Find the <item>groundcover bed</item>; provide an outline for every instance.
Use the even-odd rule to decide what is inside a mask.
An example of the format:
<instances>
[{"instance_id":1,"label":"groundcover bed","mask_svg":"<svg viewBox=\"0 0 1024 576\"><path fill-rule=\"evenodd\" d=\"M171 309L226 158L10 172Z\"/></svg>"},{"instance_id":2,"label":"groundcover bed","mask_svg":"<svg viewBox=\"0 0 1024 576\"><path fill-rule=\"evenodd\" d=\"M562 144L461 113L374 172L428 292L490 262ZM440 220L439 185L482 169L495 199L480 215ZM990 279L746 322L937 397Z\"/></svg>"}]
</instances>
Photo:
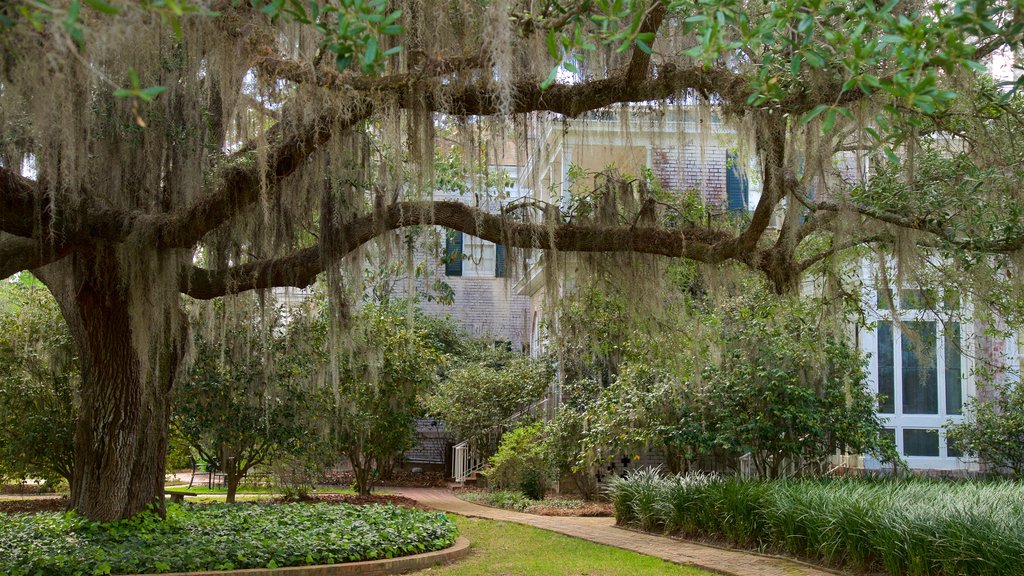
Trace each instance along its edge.
<instances>
[{"instance_id":1,"label":"groundcover bed","mask_svg":"<svg viewBox=\"0 0 1024 576\"><path fill-rule=\"evenodd\" d=\"M387 558L443 549L454 544L458 534L455 524L443 514L388 505L356 506L344 504L293 504L271 505L184 504L168 506L166 520L148 512L129 520L107 523L94 523L74 513L45 513L4 517L0 523L0 574L14 576L129 574L315 565Z\"/></svg>"}]
</instances>

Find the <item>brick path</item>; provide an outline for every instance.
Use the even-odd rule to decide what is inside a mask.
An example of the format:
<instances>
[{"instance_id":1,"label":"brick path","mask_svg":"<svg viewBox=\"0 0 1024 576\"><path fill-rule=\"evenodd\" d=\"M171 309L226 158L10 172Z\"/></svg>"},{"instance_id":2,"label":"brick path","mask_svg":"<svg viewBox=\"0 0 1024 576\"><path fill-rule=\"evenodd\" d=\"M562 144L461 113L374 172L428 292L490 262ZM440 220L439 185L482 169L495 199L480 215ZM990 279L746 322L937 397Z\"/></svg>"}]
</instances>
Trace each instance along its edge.
<instances>
[{"instance_id":1,"label":"brick path","mask_svg":"<svg viewBox=\"0 0 1024 576\"><path fill-rule=\"evenodd\" d=\"M519 523L660 558L677 563L691 565L712 571L735 576L834 576L838 573L789 560L711 547L664 537L635 532L615 527L613 518L548 517L498 509L470 503L457 498L449 490L436 488L395 488L388 491L411 498L426 506L464 516Z\"/></svg>"}]
</instances>

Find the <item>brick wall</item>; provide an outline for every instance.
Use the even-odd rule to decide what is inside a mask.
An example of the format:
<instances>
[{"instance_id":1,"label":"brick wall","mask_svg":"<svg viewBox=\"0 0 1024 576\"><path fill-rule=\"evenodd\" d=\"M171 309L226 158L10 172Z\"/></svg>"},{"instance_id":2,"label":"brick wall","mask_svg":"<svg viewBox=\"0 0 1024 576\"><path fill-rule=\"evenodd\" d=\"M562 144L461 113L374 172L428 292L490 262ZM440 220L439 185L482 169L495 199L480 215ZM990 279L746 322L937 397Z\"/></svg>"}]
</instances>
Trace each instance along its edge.
<instances>
[{"instance_id":1,"label":"brick wall","mask_svg":"<svg viewBox=\"0 0 1024 576\"><path fill-rule=\"evenodd\" d=\"M709 145L705 147L703 153L698 145L693 144L682 147L651 147L651 160L653 173L668 190L684 190L697 189L708 205L724 207L726 202L726 155L727 149L723 146Z\"/></svg>"}]
</instances>

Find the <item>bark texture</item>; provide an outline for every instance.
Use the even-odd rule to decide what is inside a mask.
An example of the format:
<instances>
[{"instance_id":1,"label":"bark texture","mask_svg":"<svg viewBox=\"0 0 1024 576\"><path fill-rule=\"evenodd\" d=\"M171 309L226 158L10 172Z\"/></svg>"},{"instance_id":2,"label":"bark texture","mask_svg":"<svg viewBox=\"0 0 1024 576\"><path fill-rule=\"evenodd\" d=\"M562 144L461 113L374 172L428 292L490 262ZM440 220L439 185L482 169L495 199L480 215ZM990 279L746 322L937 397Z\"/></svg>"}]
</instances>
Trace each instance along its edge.
<instances>
[{"instance_id":1,"label":"bark texture","mask_svg":"<svg viewBox=\"0 0 1024 576\"><path fill-rule=\"evenodd\" d=\"M36 271L55 296L69 325L81 358L82 381L80 414L75 433L75 482L71 488L71 507L92 520L104 521L128 518L154 505L162 515L165 466L171 389L184 355L182 332L161 348L151 370L145 370L132 337L132 321L127 289L115 257L94 253L88 256L74 256ZM180 310L166 310L178 322L183 322Z\"/></svg>"}]
</instances>

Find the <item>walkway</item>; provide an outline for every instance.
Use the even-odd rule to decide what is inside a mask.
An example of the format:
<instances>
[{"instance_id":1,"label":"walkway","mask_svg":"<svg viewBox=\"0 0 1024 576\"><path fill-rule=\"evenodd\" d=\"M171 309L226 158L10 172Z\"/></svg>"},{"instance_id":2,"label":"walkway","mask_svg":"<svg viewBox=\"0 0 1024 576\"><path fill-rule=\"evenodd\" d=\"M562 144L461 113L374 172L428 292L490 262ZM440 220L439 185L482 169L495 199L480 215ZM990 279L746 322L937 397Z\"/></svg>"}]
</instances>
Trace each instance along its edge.
<instances>
[{"instance_id":1,"label":"walkway","mask_svg":"<svg viewBox=\"0 0 1024 576\"><path fill-rule=\"evenodd\" d=\"M686 564L725 574L737 576L833 576L837 573L789 560L700 545L664 537L635 532L615 527L613 518L548 517L503 510L470 503L459 499L447 489L433 488L388 488L391 492L413 499L426 506L464 516L520 523L599 543L633 551L682 564Z\"/></svg>"}]
</instances>

